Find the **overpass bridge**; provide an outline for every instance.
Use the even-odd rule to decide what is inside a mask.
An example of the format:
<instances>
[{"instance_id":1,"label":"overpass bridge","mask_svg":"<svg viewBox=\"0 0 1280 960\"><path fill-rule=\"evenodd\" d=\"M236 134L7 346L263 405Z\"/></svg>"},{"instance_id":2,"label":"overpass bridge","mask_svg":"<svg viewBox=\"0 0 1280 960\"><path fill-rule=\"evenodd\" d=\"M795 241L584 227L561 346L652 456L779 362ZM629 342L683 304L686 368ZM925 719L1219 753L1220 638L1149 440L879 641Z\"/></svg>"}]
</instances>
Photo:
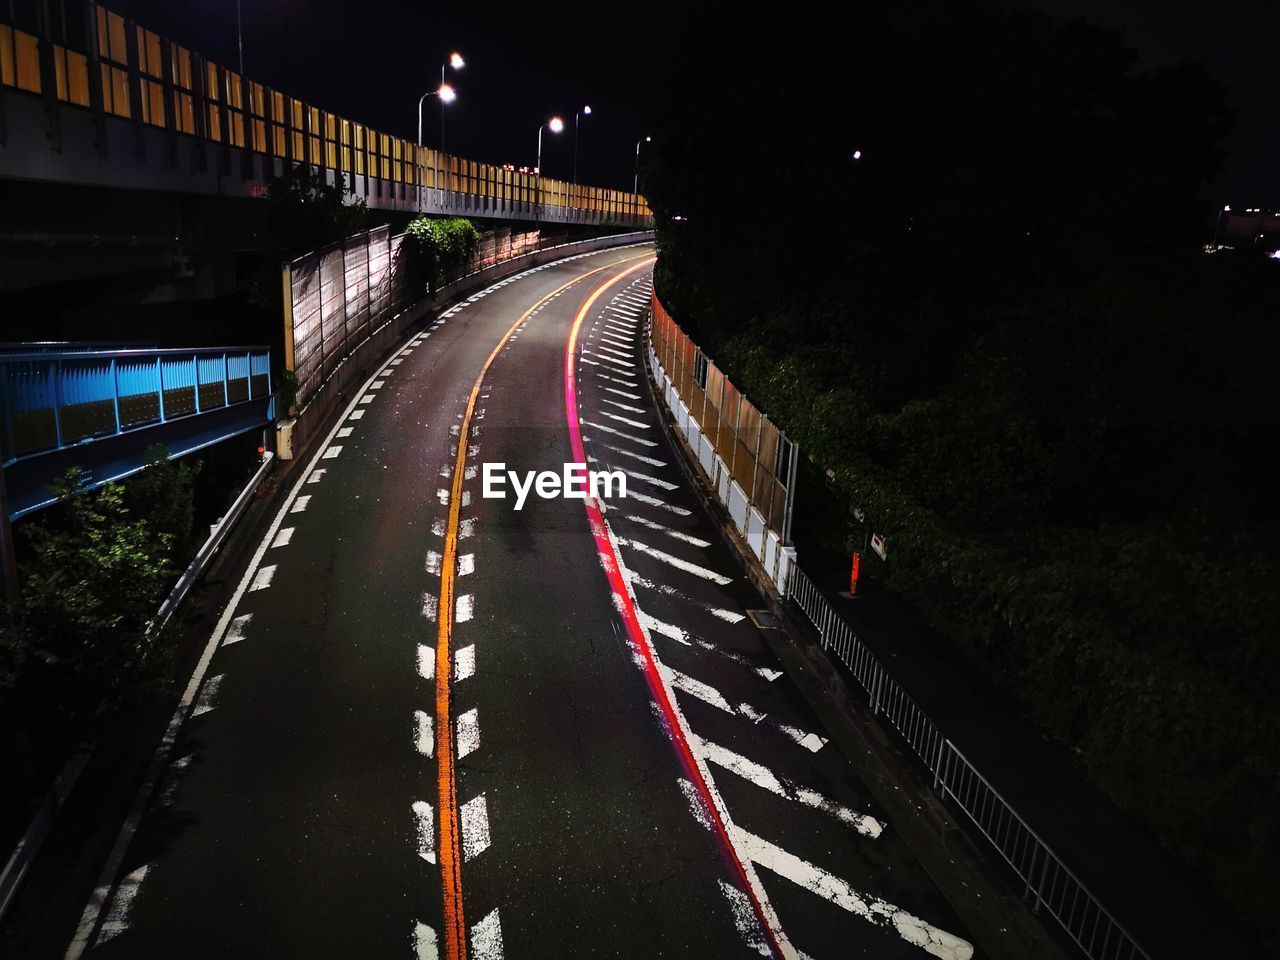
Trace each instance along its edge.
<instances>
[{"instance_id":1,"label":"overpass bridge","mask_svg":"<svg viewBox=\"0 0 1280 960\"><path fill-rule=\"evenodd\" d=\"M350 201L364 200L371 209L626 228L647 228L652 220L648 205L635 193L570 183L498 165L453 156L369 127L257 82L161 36L98 3L70 0L59 5L59 17L48 0L0 8L0 178L96 187L246 198L265 197L269 180L302 165L320 172L327 184L342 184Z\"/></svg>"},{"instance_id":2,"label":"overpass bridge","mask_svg":"<svg viewBox=\"0 0 1280 960\"><path fill-rule=\"evenodd\" d=\"M269 349L265 347L238 347L209 349L118 349L49 345L0 349L0 447L3 451L3 478L10 519L16 519L55 502L52 486L72 467L82 468L89 489L133 474L146 465L150 447L160 443L173 458L183 456L241 434L268 427L275 417Z\"/></svg>"}]
</instances>

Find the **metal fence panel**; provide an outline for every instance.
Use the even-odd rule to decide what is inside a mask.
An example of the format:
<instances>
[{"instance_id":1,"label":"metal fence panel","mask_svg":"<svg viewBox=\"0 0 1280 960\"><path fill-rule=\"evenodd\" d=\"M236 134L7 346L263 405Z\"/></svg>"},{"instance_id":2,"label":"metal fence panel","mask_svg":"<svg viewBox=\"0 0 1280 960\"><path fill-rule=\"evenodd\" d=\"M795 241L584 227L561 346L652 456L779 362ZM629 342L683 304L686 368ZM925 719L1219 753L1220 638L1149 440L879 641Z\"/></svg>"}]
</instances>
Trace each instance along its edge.
<instances>
[{"instance_id":1,"label":"metal fence panel","mask_svg":"<svg viewBox=\"0 0 1280 960\"><path fill-rule=\"evenodd\" d=\"M819 632L823 647L833 654L867 695L871 709L895 729L928 770L936 792L955 805L994 848L1024 884L1024 895L1036 912L1046 910L1091 960L1150 960L1149 955L942 732L885 669L802 570L792 566L787 594Z\"/></svg>"}]
</instances>

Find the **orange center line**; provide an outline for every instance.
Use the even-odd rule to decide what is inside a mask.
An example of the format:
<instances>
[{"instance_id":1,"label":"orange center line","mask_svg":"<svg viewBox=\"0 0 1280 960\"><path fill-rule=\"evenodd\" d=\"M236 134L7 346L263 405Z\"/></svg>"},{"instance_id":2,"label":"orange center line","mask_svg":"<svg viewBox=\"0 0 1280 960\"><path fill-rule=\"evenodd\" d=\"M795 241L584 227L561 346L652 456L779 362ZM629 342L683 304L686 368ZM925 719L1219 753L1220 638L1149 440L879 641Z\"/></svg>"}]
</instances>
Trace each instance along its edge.
<instances>
[{"instance_id":1,"label":"orange center line","mask_svg":"<svg viewBox=\"0 0 1280 960\"><path fill-rule=\"evenodd\" d=\"M519 317L499 340L485 361L469 394L459 433L453 472L441 572L437 620L437 642L435 654L435 687L436 699L435 752L437 760L439 824L438 856L442 884L445 956L449 960L467 960L467 938L463 900L461 842L457 796L455 733L451 718L452 666L451 640L455 615L455 590L459 520L470 427L484 379L497 356L518 328L538 309L557 295L586 278L632 260L650 256L645 253L639 257L626 258L579 274L539 300Z\"/></svg>"}]
</instances>

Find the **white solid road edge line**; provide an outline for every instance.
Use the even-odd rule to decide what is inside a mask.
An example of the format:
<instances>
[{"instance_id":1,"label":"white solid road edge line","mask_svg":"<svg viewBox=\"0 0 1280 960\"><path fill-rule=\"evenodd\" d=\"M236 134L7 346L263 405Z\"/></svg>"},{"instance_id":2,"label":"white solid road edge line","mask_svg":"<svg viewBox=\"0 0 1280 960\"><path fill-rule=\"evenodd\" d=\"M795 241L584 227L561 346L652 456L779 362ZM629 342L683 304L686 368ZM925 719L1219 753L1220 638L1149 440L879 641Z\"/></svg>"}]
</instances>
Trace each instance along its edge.
<instances>
[{"instance_id":1,"label":"white solid road edge line","mask_svg":"<svg viewBox=\"0 0 1280 960\"><path fill-rule=\"evenodd\" d=\"M240 582L217 622L148 768L146 778L137 793L72 938L63 960L78 960L89 946L100 916L109 899L129 846L138 828L181 728L194 703L211 661L244 595L248 590L269 547L311 472L315 469L342 424L354 409L372 381L382 374L389 360L368 378L336 421L323 442L318 445L306 470L302 471L259 544Z\"/></svg>"},{"instance_id":2,"label":"white solid road edge line","mask_svg":"<svg viewBox=\"0 0 1280 960\"><path fill-rule=\"evenodd\" d=\"M719 792L705 758L691 749L692 759L726 831L729 844L734 847L734 854L760 913L782 955L781 960L799 960L800 954L791 943L749 857L741 846L735 825ZM657 680L661 684L675 720L687 744L693 744L693 733L676 698L675 693L662 661L658 655L649 630L637 615L637 622L654 662L658 665ZM602 514L601 521L624 585L634 610L640 611L628 569L615 536L607 519Z\"/></svg>"}]
</instances>

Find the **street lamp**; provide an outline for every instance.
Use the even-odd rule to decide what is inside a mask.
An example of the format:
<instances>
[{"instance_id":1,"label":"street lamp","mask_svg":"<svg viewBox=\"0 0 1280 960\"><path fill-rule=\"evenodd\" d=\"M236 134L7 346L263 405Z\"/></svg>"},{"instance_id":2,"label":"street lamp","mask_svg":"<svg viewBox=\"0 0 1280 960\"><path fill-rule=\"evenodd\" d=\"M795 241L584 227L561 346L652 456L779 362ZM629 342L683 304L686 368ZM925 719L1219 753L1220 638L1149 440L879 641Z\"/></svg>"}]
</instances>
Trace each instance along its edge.
<instances>
[{"instance_id":1,"label":"street lamp","mask_svg":"<svg viewBox=\"0 0 1280 960\"><path fill-rule=\"evenodd\" d=\"M443 114L444 105L455 101L457 97L455 89L448 84L442 82L436 90L424 93L418 103L418 117L417 140L418 156L415 157L415 164L419 170L418 203L419 212L422 212L421 166L420 161L420 154L423 144L422 130L423 120L423 106L427 98L435 96L440 99ZM439 159L437 159L437 187L439 190ZM443 198L441 194L441 207Z\"/></svg>"},{"instance_id":2,"label":"street lamp","mask_svg":"<svg viewBox=\"0 0 1280 960\"><path fill-rule=\"evenodd\" d=\"M592 109L589 105L585 105L580 110L575 112L573 176L572 183L576 189L578 179L578 136L579 120L582 115L591 115Z\"/></svg>"},{"instance_id":3,"label":"street lamp","mask_svg":"<svg viewBox=\"0 0 1280 960\"><path fill-rule=\"evenodd\" d=\"M445 146L445 117L444 104L451 101L441 97L441 113L439 151L437 157L437 187L439 187L440 174ZM446 87L445 76L446 67L458 71L466 64L460 52L454 51L442 65L441 70L441 88ZM439 197L443 202L443 191Z\"/></svg>"},{"instance_id":4,"label":"street lamp","mask_svg":"<svg viewBox=\"0 0 1280 960\"><path fill-rule=\"evenodd\" d=\"M638 196L638 170L641 144L651 142L651 136L646 136L636 142L635 161L635 172L633 182L633 196Z\"/></svg>"},{"instance_id":5,"label":"street lamp","mask_svg":"<svg viewBox=\"0 0 1280 960\"><path fill-rule=\"evenodd\" d=\"M535 222L540 222L542 203L542 178L541 163L542 133L544 128L549 128L552 133L558 134L564 130L564 120L557 115L552 117L544 123L540 124L538 129L535 174L537 178L536 206L535 211Z\"/></svg>"},{"instance_id":6,"label":"street lamp","mask_svg":"<svg viewBox=\"0 0 1280 960\"><path fill-rule=\"evenodd\" d=\"M465 66L465 62L461 54L455 51L451 53L448 59L441 67L441 87L445 86L445 74L446 68L452 68L456 71ZM445 117L443 107L444 102L442 99L440 150L444 151L444 121Z\"/></svg>"}]
</instances>

